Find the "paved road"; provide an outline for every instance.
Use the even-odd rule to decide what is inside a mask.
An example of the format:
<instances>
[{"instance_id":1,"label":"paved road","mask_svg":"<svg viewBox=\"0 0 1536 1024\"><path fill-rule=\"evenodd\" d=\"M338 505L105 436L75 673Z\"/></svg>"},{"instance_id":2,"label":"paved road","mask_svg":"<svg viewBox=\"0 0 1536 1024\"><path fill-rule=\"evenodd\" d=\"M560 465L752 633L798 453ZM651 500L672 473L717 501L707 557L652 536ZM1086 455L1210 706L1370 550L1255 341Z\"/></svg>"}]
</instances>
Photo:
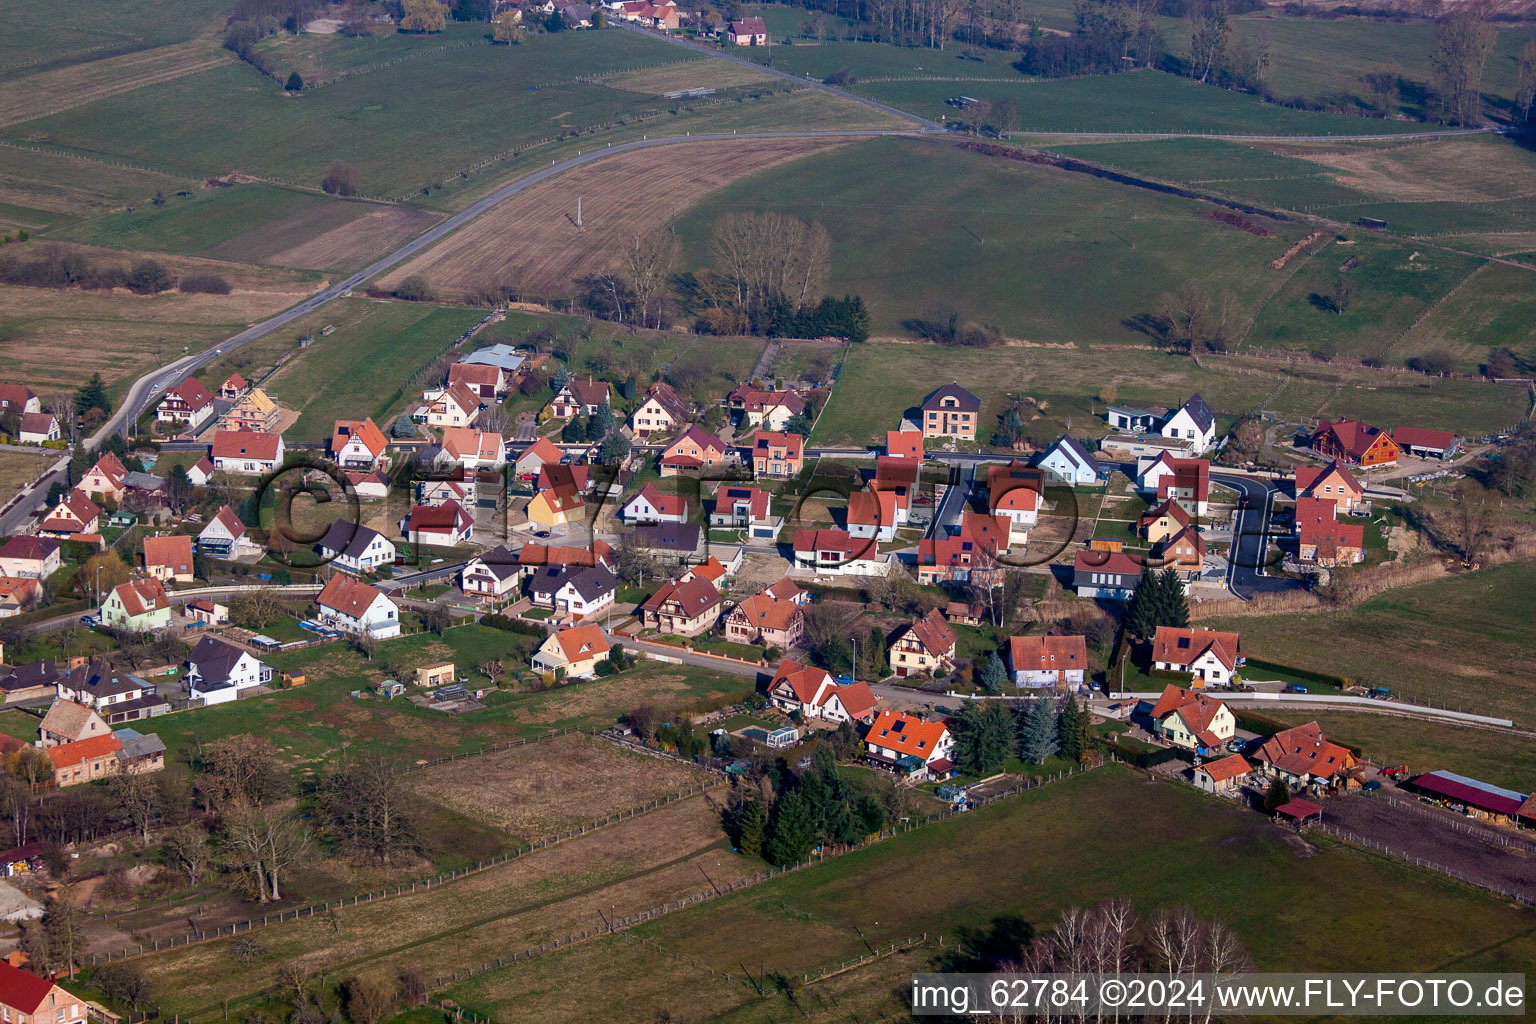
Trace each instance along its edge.
<instances>
[{"instance_id":1,"label":"paved road","mask_svg":"<svg viewBox=\"0 0 1536 1024\"><path fill-rule=\"evenodd\" d=\"M1039 131L1012 131L1006 134L1011 138L1059 138L1101 140L1111 139L1146 140L1192 138L1254 142L1277 141L1302 142L1378 142L1386 140L1405 140L1494 133L1503 134L1503 129L1489 127L1484 128L1432 130L1422 132L1354 135L1241 135L1189 132L1172 132L1166 133L1142 132L1064 131L1059 132Z\"/></svg>"},{"instance_id":2,"label":"paved road","mask_svg":"<svg viewBox=\"0 0 1536 1024\"><path fill-rule=\"evenodd\" d=\"M1269 479L1213 472L1210 479L1239 492L1247 501L1247 506L1240 506L1226 581L1229 589L1238 597L1248 601L1260 593L1277 593L1305 588L1301 581L1265 574L1265 560L1269 537L1268 525L1275 495L1283 489L1281 485Z\"/></svg>"}]
</instances>

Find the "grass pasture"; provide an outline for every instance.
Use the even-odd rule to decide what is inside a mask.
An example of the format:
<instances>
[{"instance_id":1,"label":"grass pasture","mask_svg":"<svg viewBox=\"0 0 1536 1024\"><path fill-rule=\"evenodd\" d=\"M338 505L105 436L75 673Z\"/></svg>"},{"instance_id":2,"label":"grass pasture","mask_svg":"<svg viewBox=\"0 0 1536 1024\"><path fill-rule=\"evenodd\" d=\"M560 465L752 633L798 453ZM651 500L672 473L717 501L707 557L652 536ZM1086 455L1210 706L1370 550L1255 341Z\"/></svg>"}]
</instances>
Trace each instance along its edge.
<instances>
[{"instance_id":1,"label":"grass pasture","mask_svg":"<svg viewBox=\"0 0 1536 1024\"><path fill-rule=\"evenodd\" d=\"M1405 337L1395 350L1396 354L1409 355L1433 349L1449 352L1473 365L1494 348L1507 346L1528 360L1536 359L1536 293L1533 289L1532 272L1500 263L1489 263L1465 280L1458 289Z\"/></svg>"},{"instance_id":2,"label":"grass pasture","mask_svg":"<svg viewBox=\"0 0 1536 1024\"><path fill-rule=\"evenodd\" d=\"M441 350L484 315L478 310L355 298L340 301L310 319L336 325L336 330L328 336L317 336L314 344L286 363L264 386L277 402L302 413L289 434L301 439L316 440L330 436L335 419L371 416L380 419L406 398L390 401L393 390L431 362Z\"/></svg>"},{"instance_id":3,"label":"grass pasture","mask_svg":"<svg viewBox=\"0 0 1536 1024\"><path fill-rule=\"evenodd\" d=\"M198 38L179 43L68 66L31 75L8 83L0 103L0 126L24 122L90 103L97 100L232 63L237 58L211 38Z\"/></svg>"},{"instance_id":4,"label":"grass pasture","mask_svg":"<svg viewBox=\"0 0 1536 1024\"><path fill-rule=\"evenodd\" d=\"M1391 590L1353 609L1235 618L1209 628L1241 630L1245 649L1254 656L1290 666L1355 678L1364 686L1385 685L1415 699L1442 706L1506 717L1527 728L1533 724L1530 708L1536 690L1522 655L1536 640L1536 594L1529 585L1532 562L1515 562L1494 568Z\"/></svg>"},{"instance_id":5,"label":"grass pasture","mask_svg":"<svg viewBox=\"0 0 1536 1024\"><path fill-rule=\"evenodd\" d=\"M706 774L686 765L629 752L603 739L579 733L422 769L407 776L415 792L462 815L477 818L527 841L551 837L588 822L597 808L630 809L704 781Z\"/></svg>"},{"instance_id":6,"label":"grass pasture","mask_svg":"<svg viewBox=\"0 0 1536 1024\"><path fill-rule=\"evenodd\" d=\"M476 295L507 283L523 294L568 297L577 290L576 278L619 267L625 245L636 236L655 231L711 193L744 176L770 172L769 168L845 144L838 140L760 140L748 143L714 142L685 143L628 152L581 167L533 187L497 207L435 247L383 276L380 283L387 289L413 273L425 276L439 293L451 296ZM584 196L582 228L576 227L576 196ZM638 196L626 184L638 181L647 183Z\"/></svg>"},{"instance_id":7,"label":"grass pasture","mask_svg":"<svg viewBox=\"0 0 1536 1024\"><path fill-rule=\"evenodd\" d=\"M974 947L1001 933L1043 933L1061 910L1132 892L1143 921L1158 909L1188 906L1200 916L1220 919L1236 931L1260 970L1341 970L1390 963L1401 970L1508 969L1533 955L1529 913L1451 882L1341 846L1325 844L1310 856L1268 821L1179 785L1149 786L1125 769L1109 767L639 926L630 940L608 939L488 971L449 990L453 1000L493 1017L545 1022L631 1017L634 1006L687 1021L866 1020L889 1006L891 987L905 987L912 971L939 969L938 934ZM867 969L879 979L860 985L861 970L801 989L796 1009L770 986L761 998L741 977L749 970L792 977L862 955L875 943L876 920L881 944L926 932L934 943L927 952L891 965ZM1199 861L1206 884L1190 888L1181 866ZM558 982L575 974L584 979L579 993ZM1136 822L1138 842L1125 843L1127 822ZM891 892L923 893L921 899L890 899ZM1083 851L1115 850L1114 856L1084 858ZM687 965L680 955L720 973Z\"/></svg>"},{"instance_id":8,"label":"grass pasture","mask_svg":"<svg viewBox=\"0 0 1536 1024\"><path fill-rule=\"evenodd\" d=\"M740 54L776 70L822 80L844 69L852 72L860 84L894 77L919 76L982 80L1024 81L1025 77L1011 66L1014 56L1001 50L955 46L945 50L916 47L903 47L871 42L829 40L807 45L797 40L796 45L743 49Z\"/></svg>"},{"instance_id":9,"label":"grass pasture","mask_svg":"<svg viewBox=\"0 0 1536 1024\"><path fill-rule=\"evenodd\" d=\"M1203 359L1199 365L1185 357L1135 349L1006 346L988 349L952 349L934 345L872 342L850 348L835 390L812 435L813 444L874 443L939 383L954 380L982 398L980 437L988 437L1013 395L1029 396L1047 407L1034 409L1050 432L1103 433L1103 405L1092 399L1108 383L1117 387L1120 402L1146 405L1171 402L1198 390L1225 424L1275 395L1267 405L1288 422L1301 422L1320 415L1347 415L1395 426L1409 407L1419 417L1470 437L1505 427L1523 416L1527 399L1521 388L1310 363L1285 364L1236 356Z\"/></svg>"},{"instance_id":10,"label":"grass pasture","mask_svg":"<svg viewBox=\"0 0 1536 1024\"><path fill-rule=\"evenodd\" d=\"M36 454L32 454L9 450L0 451L0 505L6 501L19 490L28 485L64 453L57 451L39 448Z\"/></svg>"},{"instance_id":11,"label":"grass pasture","mask_svg":"<svg viewBox=\"0 0 1536 1024\"><path fill-rule=\"evenodd\" d=\"M658 97L668 92L700 88L726 89L757 84L773 80L775 76L732 61L710 57L598 77L597 81L608 87Z\"/></svg>"},{"instance_id":12,"label":"grass pasture","mask_svg":"<svg viewBox=\"0 0 1536 1024\"><path fill-rule=\"evenodd\" d=\"M229 6L222 0L77 0L62 8L51 0L10 0L6 7L6 32L0 36L0 81L39 73L54 68L185 41L221 25Z\"/></svg>"},{"instance_id":13,"label":"grass pasture","mask_svg":"<svg viewBox=\"0 0 1536 1024\"><path fill-rule=\"evenodd\" d=\"M199 186L195 178L159 173L50 152L38 148L17 144L0 146L0 202L14 208L17 222L33 228L70 221L77 217L103 213L131 204L146 203L158 192L167 196Z\"/></svg>"},{"instance_id":14,"label":"grass pasture","mask_svg":"<svg viewBox=\"0 0 1536 1024\"><path fill-rule=\"evenodd\" d=\"M1053 342L1147 341L1125 321L1150 310L1157 297L1191 276L1255 302L1274 275L1267 265L1304 231L1301 225L1274 224L1276 237L1260 238L1206 219L1204 204L1117 185L1087 175L1042 168L921 140L877 139L799 161L794 175L766 174L746 178L711 195L677 221L687 270L707 264L710 227L723 212L747 208L778 210L824 223L833 241L830 293L860 293L871 308L875 332L900 333L902 321L916 316L946 318L949 310L995 325L1014 337Z\"/></svg>"},{"instance_id":15,"label":"grass pasture","mask_svg":"<svg viewBox=\"0 0 1536 1024\"><path fill-rule=\"evenodd\" d=\"M938 121L942 118L972 120L944 102L958 92L991 101L1012 97L1021 109L1019 130L1027 132L1184 132L1197 134L1354 135L1390 135L1420 129L1420 124L1310 112L1269 104L1251 95L1236 93L1157 71L1139 71L1122 74L1072 79L971 83L961 90L956 82L916 81L860 82L851 88L861 94Z\"/></svg>"}]
</instances>

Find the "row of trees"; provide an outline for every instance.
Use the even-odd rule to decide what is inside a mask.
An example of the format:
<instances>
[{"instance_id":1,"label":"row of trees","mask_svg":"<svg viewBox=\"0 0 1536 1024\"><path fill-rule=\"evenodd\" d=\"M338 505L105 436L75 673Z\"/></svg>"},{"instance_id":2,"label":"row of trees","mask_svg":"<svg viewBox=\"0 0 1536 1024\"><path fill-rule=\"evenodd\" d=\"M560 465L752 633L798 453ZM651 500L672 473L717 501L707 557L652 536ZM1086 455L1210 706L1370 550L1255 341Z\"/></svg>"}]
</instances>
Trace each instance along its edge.
<instances>
[{"instance_id":1,"label":"row of trees","mask_svg":"<svg viewBox=\"0 0 1536 1024\"><path fill-rule=\"evenodd\" d=\"M1146 566L1126 606L1124 626L1126 633L1141 640L1151 639L1159 626L1184 628L1189 626L1190 620L1187 594L1177 571L1171 567L1158 571Z\"/></svg>"},{"instance_id":2,"label":"row of trees","mask_svg":"<svg viewBox=\"0 0 1536 1024\"><path fill-rule=\"evenodd\" d=\"M1012 757L1037 766L1058 753L1065 759L1079 764L1091 750L1087 716L1074 697L1059 698L1048 693L1032 699L1015 708L997 700L968 701L951 720L956 739L956 766L963 774L983 776L998 772Z\"/></svg>"},{"instance_id":3,"label":"row of trees","mask_svg":"<svg viewBox=\"0 0 1536 1024\"><path fill-rule=\"evenodd\" d=\"M231 291L228 280L216 274L192 274L179 277L158 260L147 258L135 260L126 266L93 258L78 249L60 244L10 247L0 253L0 283L43 288L98 290L125 288L136 294L152 295L175 289L184 293L227 294Z\"/></svg>"}]
</instances>

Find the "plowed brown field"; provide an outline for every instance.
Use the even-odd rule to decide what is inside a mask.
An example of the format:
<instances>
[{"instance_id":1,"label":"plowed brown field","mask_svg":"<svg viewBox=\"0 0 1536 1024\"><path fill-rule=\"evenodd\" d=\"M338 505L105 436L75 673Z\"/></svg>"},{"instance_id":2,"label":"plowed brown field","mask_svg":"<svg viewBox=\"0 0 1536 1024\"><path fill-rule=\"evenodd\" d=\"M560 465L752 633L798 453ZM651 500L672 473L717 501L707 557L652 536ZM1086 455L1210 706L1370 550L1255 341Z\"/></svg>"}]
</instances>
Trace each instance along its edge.
<instances>
[{"instance_id":1,"label":"plowed brown field","mask_svg":"<svg viewBox=\"0 0 1536 1024\"><path fill-rule=\"evenodd\" d=\"M496 208L439 245L382 278L383 287L392 287L407 275L422 274L440 296L461 296L504 284L514 285L520 293L563 294L574 279L614 268L624 241L666 224L705 195L751 173L847 143L840 139L786 139L681 144L631 152L584 166L528 190ZM582 197L582 229L576 229L576 197Z\"/></svg>"}]
</instances>

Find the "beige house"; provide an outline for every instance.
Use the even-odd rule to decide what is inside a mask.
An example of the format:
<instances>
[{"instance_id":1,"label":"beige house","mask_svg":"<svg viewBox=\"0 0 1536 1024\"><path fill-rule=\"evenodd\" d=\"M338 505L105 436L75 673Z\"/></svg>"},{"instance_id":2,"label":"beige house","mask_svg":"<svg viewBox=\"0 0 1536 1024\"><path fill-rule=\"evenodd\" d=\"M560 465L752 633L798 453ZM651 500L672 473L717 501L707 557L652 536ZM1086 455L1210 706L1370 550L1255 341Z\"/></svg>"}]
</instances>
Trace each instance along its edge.
<instances>
[{"instance_id":1,"label":"beige house","mask_svg":"<svg viewBox=\"0 0 1536 1024\"><path fill-rule=\"evenodd\" d=\"M445 662L419 667L414 670L414 679L415 685L425 687L436 687L452 684L455 680L455 665L451 662Z\"/></svg>"},{"instance_id":2,"label":"beige house","mask_svg":"<svg viewBox=\"0 0 1536 1024\"><path fill-rule=\"evenodd\" d=\"M1235 735L1236 719L1224 702L1199 692L1169 685L1151 710L1153 732L1170 745L1202 754L1221 750Z\"/></svg>"},{"instance_id":3,"label":"beige house","mask_svg":"<svg viewBox=\"0 0 1536 1024\"><path fill-rule=\"evenodd\" d=\"M587 678L595 674L597 665L610 657L610 646L600 626L594 624L569 628L550 635L533 656L532 667L537 671L554 673L564 668L566 677Z\"/></svg>"},{"instance_id":4,"label":"beige house","mask_svg":"<svg viewBox=\"0 0 1536 1024\"><path fill-rule=\"evenodd\" d=\"M944 673L953 668L957 637L954 630L937 609L930 611L926 616L903 627L893 635L888 648L889 661L894 674L901 677L930 673Z\"/></svg>"},{"instance_id":5,"label":"beige house","mask_svg":"<svg viewBox=\"0 0 1536 1024\"><path fill-rule=\"evenodd\" d=\"M798 643L804 631L804 614L799 604L789 600L777 600L762 593L748 598L731 610L726 621L726 635L729 640L741 643L761 642L764 646L786 649Z\"/></svg>"},{"instance_id":6,"label":"beige house","mask_svg":"<svg viewBox=\"0 0 1536 1024\"><path fill-rule=\"evenodd\" d=\"M670 581L643 603L637 610L642 625L659 631L689 637L697 636L713 626L720 615L722 597L714 585L703 579L695 578L682 583Z\"/></svg>"}]
</instances>

